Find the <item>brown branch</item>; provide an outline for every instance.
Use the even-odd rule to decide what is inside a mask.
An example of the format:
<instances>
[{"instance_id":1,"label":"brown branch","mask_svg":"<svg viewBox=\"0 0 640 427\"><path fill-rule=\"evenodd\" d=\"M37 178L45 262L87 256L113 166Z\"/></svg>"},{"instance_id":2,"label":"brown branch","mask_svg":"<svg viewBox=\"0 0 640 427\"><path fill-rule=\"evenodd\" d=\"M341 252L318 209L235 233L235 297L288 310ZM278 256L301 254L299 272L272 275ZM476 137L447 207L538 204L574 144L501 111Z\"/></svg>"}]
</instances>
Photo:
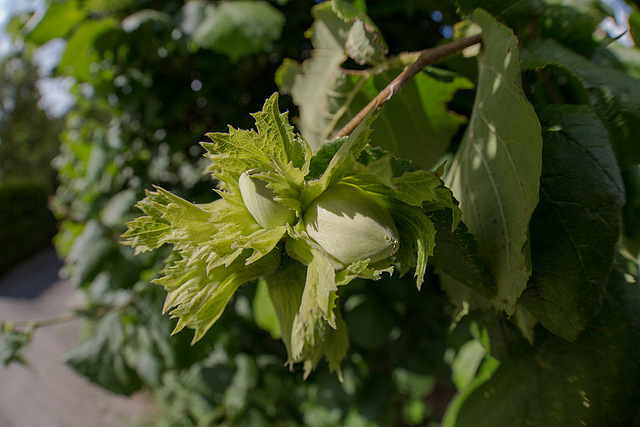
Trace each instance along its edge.
<instances>
[{"instance_id":1,"label":"brown branch","mask_svg":"<svg viewBox=\"0 0 640 427\"><path fill-rule=\"evenodd\" d=\"M434 64L446 57L453 55L470 46L481 42L482 38L481 34L472 36L457 40L450 43L421 51L416 61L411 64L403 71L388 85L338 132L335 137L344 137L349 135L364 119L371 110L378 109L394 95L418 73L427 66Z\"/></svg>"}]
</instances>

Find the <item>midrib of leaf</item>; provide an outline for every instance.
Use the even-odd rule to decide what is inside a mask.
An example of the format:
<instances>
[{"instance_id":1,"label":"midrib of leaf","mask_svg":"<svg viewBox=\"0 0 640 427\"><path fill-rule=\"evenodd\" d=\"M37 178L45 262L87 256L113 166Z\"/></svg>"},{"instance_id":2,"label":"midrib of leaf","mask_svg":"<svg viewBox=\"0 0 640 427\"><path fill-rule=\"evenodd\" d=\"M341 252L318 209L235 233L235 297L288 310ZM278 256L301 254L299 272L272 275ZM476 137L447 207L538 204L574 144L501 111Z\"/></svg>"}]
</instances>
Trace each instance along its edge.
<instances>
[{"instance_id":1,"label":"midrib of leaf","mask_svg":"<svg viewBox=\"0 0 640 427\"><path fill-rule=\"evenodd\" d=\"M371 77L371 73L365 73L359 80L350 91L346 92L346 102L334 113L326 111L328 116L333 115L332 119L323 133L322 132L321 140L327 140L331 134L333 134L339 122L345 114L349 113L353 102L356 96L370 77ZM338 94L343 96L343 93Z\"/></svg>"},{"instance_id":2,"label":"midrib of leaf","mask_svg":"<svg viewBox=\"0 0 640 427\"><path fill-rule=\"evenodd\" d=\"M466 224L477 239L480 247L480 255L485 261L497 284L498 292L493 301L496 306L509 314L513 313L517 299L526 286L530 272L530 261L525 247L528 243L528 224L538 199L542 142L539 124L532 107L521 92L516 90L518 66L517 40L511 31L499 24L486 12L480 11L473 15L483 28L484 50L479 60L479 76L478 89L470 122L462 144L446 178L460 202ZM504 62L505 58L510 58L510 62Z\"/></svg>"}]
</instances>

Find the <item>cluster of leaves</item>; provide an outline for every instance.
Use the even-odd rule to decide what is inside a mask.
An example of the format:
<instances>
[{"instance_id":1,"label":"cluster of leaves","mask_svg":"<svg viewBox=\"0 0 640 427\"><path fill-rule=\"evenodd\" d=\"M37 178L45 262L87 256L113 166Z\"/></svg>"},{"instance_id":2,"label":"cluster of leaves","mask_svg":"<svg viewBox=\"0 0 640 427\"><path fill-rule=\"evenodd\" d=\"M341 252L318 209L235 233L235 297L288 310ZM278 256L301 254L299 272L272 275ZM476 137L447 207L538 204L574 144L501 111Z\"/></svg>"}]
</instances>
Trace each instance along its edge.
<instances>
[{"instance_id":1,"label":"cluster of leaves","mask_svg":"<svg viewBox=\"0 0 640 427\"><path fill-rule=\"evenodd\" d=\"M52 205L61 221L56 243L59 253L65 257L64 274L85 293L87 305L80 313L87 320L82 344L67 357L70 365L107 389L127 395L143 388L156 390L162 412L158 417L169 425L207 424L209 420L290 419L294 424L343 420L350 407L361 407L367 418L385 417L390 420L402 409L406 395L415 400L414 406L427 407L420 399L429 393L413 390L405 372L422 368L416 363L401 369L403 376L391 384L393 407L382 405L389 390L385 373L393 369L383 358L373 363L366 362L382 348L396 360L434 358L429 349L438 347L440 328L418 349L407 339L401 347L387 339L361 340L351 348L365 348L347 390L325 371L314 373L307 383L286 377L281 362L287 359L282 345L257 328L250 307L255 299L252 288L241 288L220 320L204 338L191 347L187 334L168 335L176 324L160 314L164 293L160 287L149 287L149 280L158 274L163 252L136 258L131 250L118 244L124 223L133 217L133 203L153 182L193 201L210 200L212 183L201 178L200 151L192 147L205 131L221 130L228 124L247 126L248 113L259 109L263 99L277 88L271 79L282 56L303 57L308 50L302 34L311 21L307 3L299 2L279 6L287 21L273 20L286 31L273 28L266 33L282 35L261 44L263 50L251 57L234 57L235 62L211 52L227 47L223 37L216 48L205 35L211 28L214 8L198 2L157 2L149 10L147 2L121 1L116 3L67 1L53 2L35 29L28 16L15 18L11 26L28 50L45 44L53 38L64 38L67 46L54 75L73 77L76 105L67 116L57 162L60 184ZM217 362L226 372L237 369L236 359L256 360L257 355L275 355L268 365L261 364L253 385L270 397L259 405L244 394L227 401L220 400L215 381L211 381L208 355L221 346L228 357ZM391 296L359 286L369 301L397 300L395 309L381 305L383 324L388 337L392 318L405 313L405 294ZM363 334L376 335L376 323L359 314L368 307L358 295L343 313ZM6 331L6 360L21 360L30 333L15 341L15 329ZM425 317L425 323L440 324L444 318L437 304L426 314L416 304L410 311ZM407 19L408 6L381 7L379 14ZM366 399L355 389L380 393L380 398ZM256 14L250 24L236 23L239 30L256 28ZM418 324L411 334L425 337ZM415 21L434 8L428 4ZM289 391L292 384L301 390L293 396ZM428 373L423 373L428 385L433 379ZM350 418L361 423L362 418L354 413ZM280 381L282 393L272 392ZM419 296L431 304L425 291ZM261 12L257 26L264 24ZM253 7L259 2L243 2ZM256 303L256 319L261 310ZM256 7L264 12L265 3Z\"/></svg>"},{"instance_id":2,"label":"cluster of leaves","mask_svg":"<svg viewBox=\"0 0 640 427\"><path fill-rule=\"evenodd\" d=\"M280 326L280 331L289 354L289 363L304 361L306 376L315 368L324 354L332 370L338 370L346 352L347 330L336 302L339 286L344 286L357 277L378 280L383 273L393 273L394 265L402 276L415 266L416 287L422 286L429 257L436 243L436 228L427 215L442 215L446 209L453 220L439 234L451 238L460 221L459 209L436 175L408 161L399 161L382 150L367 149L368 133L366 122L347 137L335 141L313 157L306 143L294 133L286 115L279 112L278 97L276 93L265 102L263 111L255 114L256 131L230 129L229 133L207 134L215 142L203 144L212 163L208 168L217 182L220 199L204 204L192 204L160 188L137 205L146 214L127 224L129 228L123 237L139 252L146 252L170 243L174 251L157 282L167 290L165 311L173 307L171 314L179 319L175 333L187 326L195 330L194 342L199 341L219 318L233 295L242 284L260 277L269 284L268 302L273 304ZM337 188L357 188L367 197L376 198L390 213L397 227L400 244L395 263L364 257L336 265L336 260L308 236L303 213L317 196ZM250 179L262 179L272 192L271 196L290 211L294 220L266 227L254 218L247 200L253 193L242 193L242 175L247 171L258 171ZM284 260L284 247L292 261Z\"/></svg>"},{"instance_id":3,"label":"cluster of leaves","mask_svg":"<svg viewBox=\"0 0 640 427\"><path fill-rule=\"evenodd\" d=\"M250 126L245 120L273 90L270 86L258 95L254 76L272 74L280 55L294 56L300 45L283 42L289 33L300 36L301 1L279 6L284 20L267 3L237 2L208 5L167 1L142 11L134 0L108 4L71 1L54 4L30 37L38 45L55 36L69 39L59 70L89 83L77 85L78 105L69 118L58 165L61 179L56 205L63 222L57 242L72 282L86 290L88 297L89 338L68 358L74 367L105 387L123 394L152 387L163 409L159 425L210 425L226 421L235 425L383 425L508 425L637 424L640 375L634 356L640 349L638 250L640 246L640 152L634 140L638 124L639 50L621 47L597 29L608 10L583 2L545 0L517 1L394 2L393 8L370 2L368 16L363 2L332 1L313 6L310 59L285 60L275 76L281 92L290 95L300 114L295 124L314 152L332 157L336 150L324 144L417 55L388 53L388 49L415 50L436 44L406 45L408 30L397 10L415 8L418 28L433 9L455 26L456 37L482 32L483 44L426 69L385 104L371 126L370 143L430 169L449 159L444 181L461 204L462 224L451 234L453 216L445 210L430 213L437 241L419 293L412 278L397 275L374 282L358 278L339 290L340 310L349 331L350 350L341 364L343 383L321 366L302 382L303 373L290 374L283 366L287 348L268 334L278 335L276 310L268 304L268 283L240 287L218 320L192 348L185 332L168 337L176 322L160 315L164 290L148 282L158 274L162 251L138 255L116 243L126 220L132 218L131 206L153 182L190 201L210 202L212 182L201 177L200 150L189 150L202 134L227 124ZM232 25L230 7L257 7L260 25ZM233 108L246 92L247 81L252 87L252 102ZM102 306L124 307L96 320ZM70 26L51 25L59 12ZM234 64L210 51L231 55ZM294 280L301 270L294 268L287 276ZM254 26L259 33L237 34ZM637 10L629 21L637 26ZM254 53L251 61L239 57Z\"/></svg>"},{"instance_id":4,"label":"cluster of leaves","mask_svg":"<svg viewBox=\"0 0 640 427\"><path fill-rule=\"evenodd\" d=\"M258 79L262 75L272 75L282 52L288 52L287 40L274 44L284 24L282 13L272 6L247 1L239 10L220 43L203 45L195 32L206 33L217 26L212 20L217 8L193 2L187 5L174 1L156 2L151 10L145 1L90 2L72 0L52 3L35 27L31 14L16 17L10 25L26 57L53 39L63 39L66 46L54 75L71 77L76 83L72 90L77 103L65 117L60 150L54 162L60 183L51 205L59 220L59 232L55 239L56 248L65 261L62 273L74 285L86 293L87 306L81 313L87 320L85 341L69 357L69 363L92 380L115 392L129 394L142 388L159 386L164 371L188 367L208 354L211 344L203 343L202 350L193 352L179 339L169 340L172 323L161 315L162 289L148 288L147 283L157 272L162 253L133 258L133 251L118 244L126 221L133 217L133 205L154 182L192 199L211 197L211 186L202 179L201 150L192 147L205 131L244 121L249 112L261 105L261 93L271 94L276 86L272 82ZM230 35L256 25L264 29L260 46L249 47L232 62L226 56L216 53ZM34 99L25 96L16 98L36 111ZM41 144L29 152L46 153ZM299 35L289 38L288 43L298 43ZM22 129L15 125L13 131L18 138ZM264 20L265 8L274 19ZM111 308L117 312L107 316L103 314ZM215 68L215 79L209 72ZM247 93L247 86L256 92Z\"/></svg>"}]
</instances>

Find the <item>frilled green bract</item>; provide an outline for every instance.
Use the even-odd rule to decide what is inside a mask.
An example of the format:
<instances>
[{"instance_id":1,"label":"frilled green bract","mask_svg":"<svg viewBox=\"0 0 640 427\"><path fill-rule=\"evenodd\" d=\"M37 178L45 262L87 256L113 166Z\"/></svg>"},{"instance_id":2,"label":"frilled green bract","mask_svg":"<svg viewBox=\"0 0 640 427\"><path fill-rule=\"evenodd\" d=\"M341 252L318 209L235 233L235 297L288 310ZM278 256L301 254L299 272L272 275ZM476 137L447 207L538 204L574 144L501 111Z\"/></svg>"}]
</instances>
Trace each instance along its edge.
<instances>
[{"instance_id":1,"label":"frilled green bract","mask_svg":"<svg viewBox=\"0 0 640 427\"><path fill-rule=\"evenodd\" d=\"M331 371L339 369L348 347L348 332L337 303L338 289L357 277L376 280L384 273L392 274L395 268L403 275L414 267L417 287L422 284L429 255L433 254L436 230L425 212L448 208L454 212L454 229L460 221L460 210L436 174L422 169L409 161L396 159L391 154L367 145L370 126L376 117L369 117L350 136L325 144L313 158L305 141L293 131L286 114L279 113L277 92L265 102L263 111L255 114L256 130L241 130L230 128L228 133L209 133L210 143L202 143L211 164L208 170L216 181L219 199L207 204L192 204L158 187L136 205L146 214L128 223L125 243L142 252L155 249L165 244L173 245L173 252L156 282L167 290L165 309L179 319L174 333L188 327L195 330L194 342L200 339L219 317L236 290L244 283L262 277L267 284L289 356L288 364L303 362L306 377L325 356ZM303 216L306 208L328 188L339 184L356 186L392 215L399 237L399 250L391 257L371 263L369 259L361 259L345 265L328 253L306 234ZM264 183L273 193L273 199L296 214L268 230L257 223L243 201L239 185L240 177L245 172Z\"/></svg>"}]
</instances>

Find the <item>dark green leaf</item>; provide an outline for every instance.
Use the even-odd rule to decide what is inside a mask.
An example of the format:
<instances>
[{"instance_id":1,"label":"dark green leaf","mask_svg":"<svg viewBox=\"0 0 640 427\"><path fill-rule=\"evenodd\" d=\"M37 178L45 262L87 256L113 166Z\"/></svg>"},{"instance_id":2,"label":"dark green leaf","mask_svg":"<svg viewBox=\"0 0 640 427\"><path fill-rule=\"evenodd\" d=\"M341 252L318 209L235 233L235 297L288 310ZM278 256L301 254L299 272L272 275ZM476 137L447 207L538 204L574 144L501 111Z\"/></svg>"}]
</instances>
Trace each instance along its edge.
<instances>
[{"instance_id":1,"label":"dark green leaf","mask_svg":"<svg viewBox=\"0 0 640 427\"><path fill-rule=\"evenodd\" d=\"M67 355L66 362L76 370L108 390L116 393L128 395L138 390L142 384L135 370L128 365L121 351L127 340L127 330L124 326L121 313L114 312L107 315L93 332L90 338L84 341Z\"/></svg>"},{"instance_id":2,"label":"dark green leaf","mask_svg":"<svg viewBox=\"0 0 640 427\"><path fill-rule=\"evenodd\" d=\"M626 169L640 162L640 146L637 142L637 137L640 132L640 97L634 95L640 92L640 80L634 78L619 69L597 65L586 58L564 47L552 40L546 40L542 42L533 43L523 51L523 68L537 69L552 65L564 68L579 78L588 93L592 109L602 121L608 130L611 141L622 169Z\"/></svg>"},{"instance_id":3,"label":"dark green leaf","mask_svg":"<svg viewBox=\"0 0 640 427\"><path fill-rule=\"evenodd\" d=\"M517 27L529 21L534 16L538 15L543 11L545 6L543 0L456 0L462 14L471 14L477 8L482 8L498 18L502 20L506 20L509 25Z\"/></svg>"},{"instance_id":4,"label":"dark green leaf","mask_svg":"<svg viewBox=\"0 0 640 427\"><path fill-rule=\"evenodd\" d=\"M25 355L31 342L32 330L21 330L14 327L8 323L2 323L0 326L0 336L2 340L0 351L0 359L5 367L12 363L26 364Z\"/></svg>"},{"instance_id":5,"label":"dark green leaf","mask_svg":"<svg viewBox=\"0 0 640 427\"><path fill-rule=\"evenodd\" d=\"M575 1L558 4L547 4L537 20L537 26L538 36L544 38L553 38L564 45L579 52L584 55L590 56L597 45L595 40L592 35L603 18L602 14L598 12L596 8L588 7Z\"/></svg>"},{"instance_id":6,"label":"dark green leaf","mask_svg":"<svg viewBox=\"0 0 640 427\"><path fill-rule=\"evenodd\" d=\"M621 231L621 213L624 202L624 189L619 169L609 143L606 130L599 120L585 106L549 106L540 112L544 138L540 201L531 219L531 248L533 271L528 287L520 301L547 329L568 340L575 340L599 309L609 277L616 245Z\"/></svg>"},{"instance_id":7,"label":"dark green leaf","mask_svg":"<svg viewBox=\"0 0 640 427\"><path fill-rule=\"evenodd\" d=\"M193 7L189 5L185 15L188 19L183 22L183 30L189 31L193 28L193 32L187 32L199 46L227 55L233 62L244 56L260 52L266 49L269 45L280 37L285 18L278 10L266 2L261 1L243 0L245 1L223 2L216 4L208 4L201 6L204 19L196 25L190 12Z\"/></svg>"},{"instance_id":8,"label":"dark green leaf","mask_svg":"<svg viewBox=\"0 0 640 427\"><path fill-rule=\"evenodd\" d=\"M536 348L511 358L501 364L491 379L487 381L469 394L457 414L450 414L458 427L509 426L535 426L562 427L572 425L630 425L637 412L637 403L640 398L640 366L637 362L637 355L640 350L640 291L636 283L627 283L621 272L614 270L611 279L610 288L604 302L601 313L577 341L571 343L551 334L538 334Z\"/></svg>"},{"instance_id":9,"label":"dark green leaf","mask_svg":"<svg viewBox=\"0 0 640 427\"><path fill-rule=\"evenodd\" d=\"M503 362L514 355L531 350L531 345L525 338L519 328L511 321L490 311L475 310L468 315L471 322L470 330L473 337L484 345L486 352L499 361Z\"/></svg>"},{"instance_id":10,"label":"dark green leaf","mask_svg":"<svg viewBox=\"0 0 640 427\"><path fill-rule=\"evenodd\" d=\"M433 223L437 231L436 236L436 243L433 255L430 261L434 266L487 298L493 297L496 293L496 287L484 264L478 255L478 245L473 236L469 233L465 223L460 223L456 229L452 232L452 209L441 209L426 213Z\"/></svg>"}]
</instances>

